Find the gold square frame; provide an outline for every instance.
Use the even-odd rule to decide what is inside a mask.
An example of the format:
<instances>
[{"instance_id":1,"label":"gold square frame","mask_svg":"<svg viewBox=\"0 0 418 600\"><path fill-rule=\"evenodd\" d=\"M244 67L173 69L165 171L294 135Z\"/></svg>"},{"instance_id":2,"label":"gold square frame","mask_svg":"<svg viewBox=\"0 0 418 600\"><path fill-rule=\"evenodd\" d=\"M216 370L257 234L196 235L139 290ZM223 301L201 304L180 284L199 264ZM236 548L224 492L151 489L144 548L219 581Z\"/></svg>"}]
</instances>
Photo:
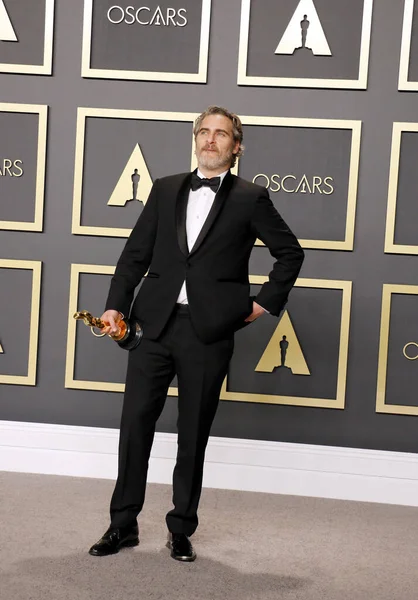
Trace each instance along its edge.
<instances>
[{"instance_id":1,"label":"gold square frame","mask_svg":"<svg viewBox=\"0 0 418 600\"><path fill-rule=\"evenodd\" d=\"M359 69L359 78L354 80L344 79L298 78L267 76L247 76L248 49L248 43L250 22L251 0L242 0L238 65L238 76L237 81L238 85L257 86L292 87L338 89L367 89L369 57L370 49L371 30L373 7L373 0L364 0Z\"/></svg>"},{"instance_id":2,"label":"gold square frame","mask_svg":"<svg viewBox=\"0 0 418 600\"><path fill-rule=\"evenodd\" d=\"M354 236L359 168L362 121L352 120L337 120L302 118L259 117L247 116L241 117L242 125L251 125L281 127L317 128L322 129L347 129L352 130L352 134L347 201L345 239L341 241L337 240L323 240L299 239L301 246L307 249L318 249L352 251L354 247ZM260 240L257 240L255 245L260 246L265 246Z\"/></svg>"},{"instance_id":3,"label":"gold square frame","mask_svg":"<svg viewBox=\"0 0 418 600\"><path fill-rule=\"evenodd\" d=\"M88 274L113 275L115 270L114 266L87 264L71 264L69 303L68 326L66 359L65 370L65 388L87 390L119 392L124 392L125 386L123 383L100 381L78 380L74 378L76 338L76 329L77 322L73 317L74 313L79 310L78 306L79 286L80 274ZM177 396L177 388L169 387L168 395L173 396Z\"/></svg>"},{"instance_id":4,"label":"gold square frame","mask_svg":"<svg viewBox=\"0 0 418 600\"><path fill-rule=\"evenodd\" d=\"M146 71L118 70L112 69L94 69L90 67L91 59L92 16L93 6L93 0L84 0L84 14L83 37L82 62L81 76L87 78L117 79L124 80L176 82L207 83L207 77L211 12L211 0L202 0L201 26L200 33L199 62L198 73L194 74L193 73Z\"/></svg>"},{"instance_id":5,"label":"gold square frame","mask_svg":"<svg viewBox=\"0 0 418 600\"><path fill-rule=\"evenodd\" d=\"M0 384L35 386L36 382L37 361L39 328L40 306L41 280L42 261L4 259L0 259L0 268L5 268L21 270L32 270L32 287L31 308L29 338L28 367L27 375L6 375L0 374Z\"/></svg>"},{"instance_id":6,"label":"gold square frame","mask_svg":"<svg viewBox=\"0 0 418 600\"><path fill-rule=\"evenodd\" d=\"M8 221L0 220L0 230L12 230L23 231L42 232L43 228L44 197L45 195L45 181L47 142L47 124L48 106L44 105L20 104L0 103L0 112L23 113L38 114L38 133L37 156L35 203L35 213L33 222Z\"/></svg>"},{"instance_id":7,"label":"gold square frame","mask_svg":"<svg viewBox=\"0 0 418 600\"><path fill-rule=\"evenodd\" d=\"M227 391L227 377L223 384L220 396L221 400L227 400L260 403L268 403L327 408L344 409L347 365L352 282L348 281L307 279L300 279L296 282L296 286L326 289L338 289L343 291L342 305L339 360L338 364L337 393L335 399L325 399L294 397L275 395L238 393ZM78 309L79 281L80 274L96 274L113 275L115 267L109 266L86 264L72 264L71 269L69 303L68 330L65 376L65 388L101 391L123 392L125 387L124 383L78 380L74 379L76 336L76 322L72 316ZM250 282L254 284L263 284L268 278L264 276L259 276L251 275ZM177 387L169 387L168 396L178 396Z\"/></svg>"},{"instance_id":8,"label":"gold square frame","mask_svg":"<svg viewBox=\"0 0 418 600\"><path fill-rule=\"evenodd\" d=\"M224 381L221 392L221 400L257 403L263 403L322 408L345 409L345 397L348 356L350 321L352 286L352 281L313 279L300 278L295 282L295 287L343 290L342 299L341 322L336 398L329 399L289 396L250 393L227 391L228 377ZM250 284L262 284L268 280L268 276L250 275Z\"/></svg>"},{"instance_id":9,"label":"gold square frame","mask_svg":"<svg viewBox=\"0 0 418 600\"><path fill-rule=\"evenodd\" d=\"M377 383L376 406L376 412L380 413L406 415L418 415L418 406L396 405L386 403L386 392L387 370L388 352L390 328L391 308L391 300L392 294L405 294L418 295L418 286L414 285L390 284L383 284L380 336Z\"/></svg>"},{"instance_id":10,"label":"gold square frame","mask_svg":"<svg viewBox=\"0 0 418 600\"><path fill-rule=\"evenodd\" d=\"M385 253L406 254L418 254L418 245L413 245L399 244L395 243L395 229L396 223L397 201L398 185L402 136L403 132L418 132L418 123L402 122L394 122L393 127L390 166L386 225L385 236L385 245L384 249Z\"/></svg>"},{"instance_id":11,"label":"gold square frame","mask_svg":"<svg viewBox=\"0 0 418 600\"><path fill-rule=\"evenodd\" d=\"M14 64L10 63L0 63L0 73L30 74L43 75L52 75L53 42L54 32L54 20L55 0L45 0L45 27L44 46L43 65Z\"/></svg>"},{"instance_id":12,"label":"gold square frame","mask_svg":"<svg viewBox=\"0 0 418 600\"><path fill-rule=\"evenodd\" d=\"M173 122L190 122L191 130L191 136L193 136L193 125L194 121L198 115L197 113L184 113L157 111L103 109L79 107L77 115L77 126L76 141L74 186L73 203L72 234L90 235L112 237L128 237L133 228L118 228L95 226L81 225L82 199L82 191L84 164L86 118L103 118L128 119L139 120L149 120ZM192 146L191 171L195 168L195 159Z\"/></svg>"},{"instance_id":13,"label":"gold square frame","mask_svg":"<svg viewBox=\"0 0 418 600\"><path fill-rule=\"evenodd\" d=\"M418 91L418 81L411 81L408 79L412 33L413 13L415 0L405 0L404 9L404 13L401 48L399 73L398 90L403 91Z\"/></svg>"}]
</instances>

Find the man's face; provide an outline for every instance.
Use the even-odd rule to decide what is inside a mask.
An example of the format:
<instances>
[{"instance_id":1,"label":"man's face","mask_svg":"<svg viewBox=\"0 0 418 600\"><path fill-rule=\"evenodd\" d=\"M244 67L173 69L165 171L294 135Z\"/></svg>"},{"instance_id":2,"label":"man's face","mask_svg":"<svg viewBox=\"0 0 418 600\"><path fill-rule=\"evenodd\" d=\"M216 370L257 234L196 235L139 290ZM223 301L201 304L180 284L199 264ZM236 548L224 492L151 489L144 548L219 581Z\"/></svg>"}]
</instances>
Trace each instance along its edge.
<instances>
[{"instance_id":1,"label":"man's face","mask_svg":"<svg viewBox=\"0 0 418 600\"><path fill-rule=\"evenodd\" d=\"M196 136L196 154L199 167L209 171L215 171L222 172L218 169L228 169L232 163L233 155L237 153L239 148L239 142L235 142L233 136L233 129L231 120L223 115L216 114L205 117Z\"/></svg>"}]
</instances>

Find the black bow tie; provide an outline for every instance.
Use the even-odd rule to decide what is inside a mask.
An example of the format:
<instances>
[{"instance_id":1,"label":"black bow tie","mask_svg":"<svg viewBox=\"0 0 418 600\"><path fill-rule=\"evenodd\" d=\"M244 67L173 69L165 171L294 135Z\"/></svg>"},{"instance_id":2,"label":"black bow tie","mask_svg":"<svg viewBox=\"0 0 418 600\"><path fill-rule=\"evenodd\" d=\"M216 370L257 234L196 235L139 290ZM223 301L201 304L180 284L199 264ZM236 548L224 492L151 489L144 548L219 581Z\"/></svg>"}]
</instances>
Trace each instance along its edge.
<instances>
[{"instance_id":1,"label":"black bow tie","mask_svg":"<svg viewBox=\"0 0 418 600\"><path fill-rule=\"evenodd\" d=\"M195 191L199 189L203 186L209 187L216 193L218 190L220 185L221 179L220 177L214 177L209 179L205 178L200 178L196 173L192 173L191 186L192 191Z\"/></svg>"}]
</instances>

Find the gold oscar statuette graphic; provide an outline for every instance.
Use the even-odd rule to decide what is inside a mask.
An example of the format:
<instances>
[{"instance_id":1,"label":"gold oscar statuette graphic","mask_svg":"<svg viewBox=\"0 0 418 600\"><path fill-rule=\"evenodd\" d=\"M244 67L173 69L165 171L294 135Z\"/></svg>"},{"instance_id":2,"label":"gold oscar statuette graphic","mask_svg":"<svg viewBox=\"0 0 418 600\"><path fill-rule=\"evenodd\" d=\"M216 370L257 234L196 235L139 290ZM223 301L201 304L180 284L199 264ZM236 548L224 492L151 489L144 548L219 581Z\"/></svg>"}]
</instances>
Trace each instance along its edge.
<instances>
[{"instance_id":1,"label":"gold oscar statuette graphic","mask_svg":"<svg viewBox=\"0 0 418 600\"><path fill-rule=\"evenodd\" d=\"M292 55L296 51L311 51L314 55L325 56L333 56L329 46L315 6L313 0L300 0L298 5L275 51L275 54Z\"/></svg>"},{"instance_id":2,"label":"gold oscar statuette graphic","mask_svg":"<svg viewBox=\"0 0 418 600\"><path fill-rule=\"evenodd\" d=\"M120 318L117 322L119 329L117 333L112 335L108 334L112 339L117 342L120 347L127 350L131 350L137 347L141 340L143 333L142 329L139 323L132 319ZM94 317L87 311L84 310L77 312L73 315L74 319L83 321L85 325L90 327L92 334L96 337L104 337L106 333L96 333L95 329L101 330L110 324L100 319L101 318Z\"/></svg>"},{"instance_id":3,"label":"gold oscar statuette graphic","mask_svg":"<svg viewBox=\"0 0 418 600\"><path fill-rule=\"evenodd\" d=\"M0 0L0 41L9 42L19 42L17 37L12 23L3 0Z\"/></svg>"},{"instance_id":4,"label":"gold oscar statuette graphic","mask_svg":"<svg viewBox=\"0 0 418 600\"><path fill-rule=\"evenodd\" d=\"M290 371L294 375L310 375L310 371L307 364L294 328L287 310L285 311L275 331L254 371L258 372L271 373L277 370L286 369Z\"/></svg>"},{"instance_id":5,"label":"gold oscar statuette graphic","mask_svg":"<svg viewBox=\"0 0 418 600\"><path fill-rule=\"evenodd\" d=\"M136 144L130 157L108 202L108 206L124 206L130 201L136 200L141 202L145 205L153 184L152 179L141 150L139 144Z\"/></svg>"}]
</instances>

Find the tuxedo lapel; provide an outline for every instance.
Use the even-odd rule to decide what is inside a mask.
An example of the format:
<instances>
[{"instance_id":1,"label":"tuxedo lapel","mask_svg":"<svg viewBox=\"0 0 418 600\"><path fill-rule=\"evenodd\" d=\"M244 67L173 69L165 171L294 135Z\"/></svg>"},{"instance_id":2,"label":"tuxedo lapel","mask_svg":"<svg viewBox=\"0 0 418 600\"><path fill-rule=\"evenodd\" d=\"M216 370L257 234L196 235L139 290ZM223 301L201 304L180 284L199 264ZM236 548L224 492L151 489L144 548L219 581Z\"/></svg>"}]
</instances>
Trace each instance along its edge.
<instances>
[{"instance_id":1,"label":"tuxedo lapel","mask_svg":"<svg viewBox=\"0 0 418 600\"><path fill-rule=\"evenodd\" d=\"M191 174L188 174L184 180L177 195L176 208L176 226L178 242L180 248L183 254L187 256L189 253L187 241L186 219L187 213L187 207L190 188Z\"/></svg>"},{"instance_id":2,"label":"tuxedo lapel","mask_svg":"<svg viewBox=\"0 0 418 600\"><path fill-rule=\"evenodd\" d=\"M218 192L216 193L214 201L208 215L192 249L189 254L193 254L200 246L218 217L230 191L233 183L233 177L229 171L225 176Z\"/></svg>"}]
</instances>

